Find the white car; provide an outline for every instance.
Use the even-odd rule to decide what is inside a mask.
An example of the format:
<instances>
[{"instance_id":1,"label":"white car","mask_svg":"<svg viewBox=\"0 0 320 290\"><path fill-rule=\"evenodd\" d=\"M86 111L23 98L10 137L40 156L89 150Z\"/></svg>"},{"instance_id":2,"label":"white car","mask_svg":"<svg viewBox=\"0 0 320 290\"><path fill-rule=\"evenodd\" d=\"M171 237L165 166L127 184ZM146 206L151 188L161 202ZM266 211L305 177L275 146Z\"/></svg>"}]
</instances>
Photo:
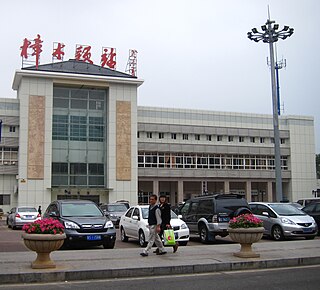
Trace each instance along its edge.
<instances>
[{"instance_id":1,"label":"white car","mask_svg":"<svg viewBox=\"0 0 320 290\"><path fill-rule=\"evenodd\" d=\"M121 217L119 226L121 235L121 240L124 242L128 241L129 238L138 239L141 247L143 247L147 244L149 236L148 221L148 213L149 205L138 205L132 207L128 209L126 213ZM189 229L185 222L180 219L172 210L171 213L171 219L170 223L175 234L175 238L179 243L179 245L186 246L189 240Z\"/></svg>"}]
</instances>

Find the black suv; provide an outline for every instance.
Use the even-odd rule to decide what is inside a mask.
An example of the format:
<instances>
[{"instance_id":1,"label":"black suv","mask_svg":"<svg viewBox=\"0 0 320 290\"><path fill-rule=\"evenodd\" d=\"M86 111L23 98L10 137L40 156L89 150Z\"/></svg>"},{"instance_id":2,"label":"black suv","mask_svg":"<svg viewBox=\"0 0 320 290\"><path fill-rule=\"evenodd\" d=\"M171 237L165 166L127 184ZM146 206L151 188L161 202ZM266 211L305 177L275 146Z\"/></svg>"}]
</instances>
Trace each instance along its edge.
<instances>
[{"instance_id":1,"label":"black suv","mask_svg":"<svg viewBox=\"0 0 320 290\"><path fill-rule=\"evenodd\" d=\"M234 217L246 213L251 213L250 208L245 198L237 194L214 194L210 195L204 195L192 198L186 201L184 205L180 208L179 213L188 226L191 234L199 235L202 243L206 243L210 241L214 241L216 235L223 237L227 236L228 232L227 230L229 221Z\"/></svg>"},{"instance_id":2,"label":"black suv","mask_svg":"<svg viewBox=\"0 0 320 290\"><path fill-rule=\"evenodd\" d=\"M98 206L94 202L87 200L58 200L51 203L46 210L43 217L48 218L52 217L60 221L64 225L66 237L64 244L64 248L70 245L76 245L94 246L103 245L103 247L109 249L114 248L116 237L116 230L111 220L105 216Z\"/></svg>"}]
</instances>

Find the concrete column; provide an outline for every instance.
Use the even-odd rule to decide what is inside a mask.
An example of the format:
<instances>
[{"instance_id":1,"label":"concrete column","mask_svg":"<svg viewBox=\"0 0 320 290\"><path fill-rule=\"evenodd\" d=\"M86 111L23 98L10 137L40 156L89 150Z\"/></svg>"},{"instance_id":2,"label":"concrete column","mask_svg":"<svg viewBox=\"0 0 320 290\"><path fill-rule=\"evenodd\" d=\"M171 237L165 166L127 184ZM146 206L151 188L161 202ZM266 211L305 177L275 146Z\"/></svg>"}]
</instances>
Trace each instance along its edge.
<instances>
[{"instance_id":1,"label":"concrete column","mask_svg":"<svg viewBox=\"0 0 320 290\"><path fill-rule=\"evenodd\" d=\"M229 181L224 181L224 193L229 193L230 191L230 186Z\"/></svg>"},{"instance_id":2,"label":"concrete column","mask_svg":"<svg viewBox=\"0 0 320 290\"><path fill-rule=\"evenodd\" d=\"M158 195L159 193L159 181L157 180L153 180L153 194L154 194Z\"/></svg>"},{"instance_id":3,"label":"concrete column","mask_svg":"<svg viewBox=\"0 0 320 290\"><path fill-rule=\"evenodd\" d=\"M271 180L270 182L269 180L267 183L267 200L268 202L272 202L273 200L272 184Z\"/></svg>"},{"instance_id":4,"label":"concrete column","mask_svg":"<svg viewBox=\"0 0 320 290\"><path fill-rule=\"evenodd\" d=\"M178 193L177 191L178 199L178 203L181 202L183 202L184 196L183 180L178 180Z\"/></svg>"},{"instance_id":5,"label":"concrete column","mask_svg":"<svg viewBox=\"0 0 320 290\"><path fill-rule=\"evenodd\" d=\"M249 203L251 200L251 181L246 181L246 192L245 197Z\"/></svg>"}]
</instances>

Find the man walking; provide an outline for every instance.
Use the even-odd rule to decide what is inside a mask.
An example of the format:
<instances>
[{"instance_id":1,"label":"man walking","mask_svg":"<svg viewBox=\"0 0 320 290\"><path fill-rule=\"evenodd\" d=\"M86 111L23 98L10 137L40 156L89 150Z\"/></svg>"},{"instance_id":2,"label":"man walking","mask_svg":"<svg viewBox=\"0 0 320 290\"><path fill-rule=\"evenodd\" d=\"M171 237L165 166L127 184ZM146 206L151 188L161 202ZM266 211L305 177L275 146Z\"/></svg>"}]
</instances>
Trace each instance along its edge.
<instances>
[{"instance_id":1,"label":"man walking","mask_svg":"<svg viewBox=\"0 0 320 290\"><path fill-rule=\"evenodd\" d=\"M152 247L154 243L155 243L159 250L156 255L161 255L166 254L166 252L163 245L161 240L158 234L161 230L161 224L162 222L161 217L161 213L159 208L156 204L157 200L157 195L153 194L149 196L149 205L150 203L149 210L148 220L149 230L149 240L147 246L140 255L144 257L148 256L148 252Z\"/></svg>"}]
</instances>

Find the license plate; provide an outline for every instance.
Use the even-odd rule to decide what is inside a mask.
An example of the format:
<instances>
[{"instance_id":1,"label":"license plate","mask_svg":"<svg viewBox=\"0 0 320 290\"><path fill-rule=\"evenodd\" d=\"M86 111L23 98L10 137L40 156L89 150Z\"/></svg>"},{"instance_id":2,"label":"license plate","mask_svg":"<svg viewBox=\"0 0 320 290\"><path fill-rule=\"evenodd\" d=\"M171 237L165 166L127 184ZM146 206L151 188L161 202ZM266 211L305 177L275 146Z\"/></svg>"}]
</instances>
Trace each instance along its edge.
<instances>
[{"instance_id":1,"label":"license plate","mask_svg":"<svg viewBox=\"0 0 320 290\"><path fill-rule=\"evenodd\" d=\"M307 233L312 232L312 228L307 228L303 229L303 232Z\"/></svg>"},{"instance_id":2,"label":"license plate","mask_svg":"<svg viewBox=\"0 0 320 290\"><path fill-rule=\"evenodd\" d=\"M230 218L228 217L218 217L218 221L221 222L229 222Z\"/></svg>"},{"instance_id":3,"label":"license plate","mask_svg":"<svg viewBox=\"0 0 320 290\"><path fill-rule=\"evenodd\" d=\"M24 219L32 219L34 217L31 215L28 215L24 216Z\"/></svg>"},{"instance_id":4,"label":"license plate","mask_svg":"<svg viewBox=\"0 0 320 290\"><path fill-rule=\"evenodd\" d=\"M99 235L89 235L88 237L87 235L87 240L88 240L92 241L101 240L101 236Z\"/></svg>"}]
</instances>

